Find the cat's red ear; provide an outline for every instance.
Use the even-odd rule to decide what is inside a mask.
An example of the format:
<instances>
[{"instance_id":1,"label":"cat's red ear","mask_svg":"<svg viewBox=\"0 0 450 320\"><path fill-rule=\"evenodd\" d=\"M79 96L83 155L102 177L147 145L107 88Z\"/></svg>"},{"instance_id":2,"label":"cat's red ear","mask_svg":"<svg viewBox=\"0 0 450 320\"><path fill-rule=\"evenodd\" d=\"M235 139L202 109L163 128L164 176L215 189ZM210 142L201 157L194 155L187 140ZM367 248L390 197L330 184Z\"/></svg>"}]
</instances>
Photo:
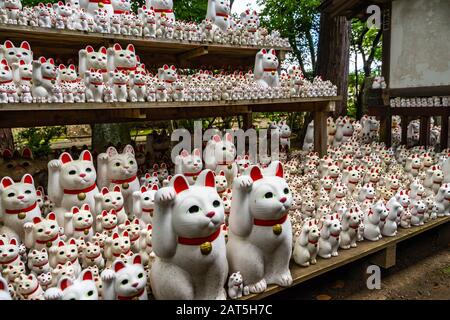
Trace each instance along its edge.
<instances>
[{"instance_id":1,"label":"cat's red ear","mask_svg":"<svg viewBox=\"0 0 450 320\"><path fill-rule=\"evenodd\" d=\"M126 226L129 226L130 225L130 221L128 219L125 223Z\"/></svg>"},{"instance_id":2,"label":"cat's red ear","mask_svg":"<svg viewBox=\"0 0 450 320\"><path fill-rule=\"evenodd\" d=\"M208 187L215 187L215 179L212 171L209 170L206 174L205 181L205 186Z\"/></svg>"},{"instance_id":3,"label":"cat's red ear","mask_svg":"<svg viewBox=\"0 0 450 320\"><path fill-rule=\"evenodd\" d=\"M17 240L14 238L12 238L9 243L12 245L17 245Z\"/></svg>"},{"instance_id":4,"label":"cat's red ear","mask_svg":"<svg viewBox=\"0 0 450 320\"><path fill-rule=\"evenodd\" d=\"M74 214L79 213L79 208L77 207L72 207L71 213L72 212Z\"/></svg>"},{"instance_id":5,"label":"cat's red ear","mask_svg":"<svg viewBox=\"0 0 450 320\"><path fill-rule=\"evenodd\" d=\"M124 268L125 268L125 263L123 261L119 260L117 260L114 264L114 271L117 272Z\"/></svg>"},{"instance_id":6,"label":"cat's red ear","mask_svg":"<svg viewBox=\"0 0 450 320\"><path fill-rule=\"evenodd\" d=\"M54 221L56 221L56 216L54 212L52 212L48 214L47 219Z\"/></svg>"},{"instance_id":7,"label":"cat's red ear","mask_svg":"<svg viewBox=\"0 0 450 320\"><path fill-rule=\"evenodd\" d=\"M263 178L262 172L258 166L253 166L250 171L250 176L254 182L255 181L256 181Z\"/></svg>"},{"instance_id":8,"label":"cat's red ear","mask_svg":"<svg viewBox=\"0 0 450 320\"><path fill-rule=\"evenodd\" d=\"M82 209L86 211L90 211L90 207L89 204L84 204L82 207Z\"/></svg>"},{"instance_id":9,"label":"cat's red ear","mask_svg":"<svg viewBox=\"0 0 450 320\"><path fill-rule=\"evenodd\" d=\"M30 184L34 185L34 181L33 177L29 174L27 174L23 176L22 181L22 182L26 184Z\"/></svg>"},{"instance_id":10,"label":"cat's red ear","mask_svg":"<svg viewBox=\"0 0 450 320\"><path fill-rule=\"evenodd\" d=\"M280 161L277 165L276 171L275 175L281 178L285 177L284 176L284 172L283 167Z\"/></svg>"},{"instance_id":11,"label":"cat's red ear","mask_svg":"<svg viewBox=\"0 0 450 320\"><path fill-rule=\"evenodd\" d=\"M66 244L62 241L59 241L58 243L58 247L64 247L65 245Z\"/></svg>"},{"instance_id":12,"label":"cat's red ear","mask_svg":"<svg viewBox=\"0 0 450 320\"><path fill-rule=\"evenodd\" d=\"M84 152L83 150L80 156L80 160L81 159L85 161L92 161L90 162L94 161L92 159L92 155L88 150L84 150Z\"/></svg>"},{"instance_id":13,"label":"cat's red ear","mask_svg":"<svg viewBox=\"0 0 450 320\"><path fill-rule=\"evenodd\" d=\"M116 231L113 235L113 239L115 239L119 238L119 236L117 232Z\"/></svg>"},{"instance_id":14,"label":"cat's red ear","mask_svg":"<svg viewBox=\"0 0 450 320\"><path fill-rule=\"evenodd\" d=\"M104 195L109 193L109 189L107 187L103 187L101 191L102 194Z\"/></svg>"},{"instance_id":15,"label":"cat's red ear","mask_svg":"<svg viewBox=\"0 0 450 320\"><path fill-rule=\"evenodd\" d=\"M106 48L102 46L99 51L101 52L99 53L106 54L107 54L107 49Z\"/></svg>"},{"instance_id":16,"label":"cat's red ear","mask_svg":"<svg viewBox=\"0 0 450 320\"><path fill-rule=\"evenodd\" d=\"M143 193L147 192L147 188L144 186L142 186L141 189L141 193Z\"/></svg>"},{"instance_id":17,"label":"cat's red ear","mask_svg":"<svg viewBox=\"0 0 450 320\"><path fill-rule=\"evenodd\" d=\"M4 177L1 181L1 186L2 184L3 188L6 188L14 184L13 180L12 179L8 177Z\"/></svg>"},{"instance_id":18,"label":"cat's red ear","mask_svg":"<svg viewBox=\"0 0 450 320\"><path fill-rule=\"evenodd\" d=\"M184 176L180 175L179 175L175 177L173 184L174 189L177 194L181 192L189 189L189 185Z\"/></svg>"},{"instance_id":19,"label":"cat's red ear","mask_svg":"<svg viewBox=\"0 0 450 320\"><path fill-rule=\"evenodd\" d=\"M83 281L91 281L93 280L93 276L91 271L89 270L87 270L83 275Z\"/></svg>"},{"instance_id":20,"label":"cat's red ear","mask_svg":"<svg viewBox=\"0 0 450 320\"><path fill-rule=\"evenodd\" d=\"M14 44L9 40L6 40L4 44L4 46L7 50L8 49L14 48Z\"/></svg>"},{"instance_id":21,"label":"cat's red ear","mask_svg":"<svg viewBox=\"0 0 450 320\"><path fill-rule=\"evenodd\" d=\"M142 260L140 255L138 254L134 256L133 260L133 264L142 264Z\"/></svg>"},{"instance_id":22,"label":"cat's red ear","mask_svg":"<svg viewBox=\"0 0 450 320\"><path fill-rule=\"evenodd\" d=\"M72 280L71 282L70 278L65 278L61 280L60 285L59 285L61 290L63 291L67 288L72 285Z\"/></svg>"},{"instance_id":23,"label":"cat's red ear","mask_svg":"<svg viewBox=\"0 0 450 320\"><path fill-rule=\"evenodd\" d=\"M40 217L34 217L33 219L33 223L36 224L40 223L42 221Z\"/></svg>"},{"instance_id":24,"label":"cat's red ear","mask_svg":"<svg viewBox=\"0 0 450 320\"><path fill-rule=\"evenodd\" d=\"M104 218L107 214L107 211L105 210L102 211L102 215Z\"/></svg>"},{"instance_id":25,"label":"cat's red ear","mask_svg":"<svg viewBox=\"0 0 450 320\"><path fill-rule=\"evenodd\" d=\"M127 49L128 51L135 52L135 49L133 44L129 44L127 47Z\"/></svg>"},{"instance_id":26,"label":"cat's red ear","mask_svg":"<svg viewBox=\"0 0 450 320\"><path fill-rule=\"evenodd\" d=\"M91 53L95 51L94 50L92 46L88 45L86 48L87 53ZM106 53L106 47L105 49L105 55Z\"/></svg>"},{"instance_id":27,"label":"cat's red ear","mask_svg":"<svg viewBox=\"0 0 450 320\"><path fill-rule=\"evenodd\" d=\"M157 184L153 184L151 188L152 190L157 191L159 189Z\"/></svg>"},{"instance_id":28,"label":"cat's red ear","mask_svg":"<svg viewBox=\"0 0 450 320\"><path fill-rule=\"evenodd\" d=\"M122 48L120 44L116 43L115 45L114 43L114 50L119 51L117 50L122 50Z\"/></svg>"},{"instance_id":29,"label":"cat's red ear","mask_svg":"<svg viewBox=\"0 0 450 320\"><path fill-rule=\"evenodd\" d=\"M71 238L73 239L70 239L69 244L72 245L76 245L75 239Z\"/></svg>"},{"instance_id":30,"label":"cat's red ear","mask_svg":"<svg viewBox=\"0 0 450 320\"><path fill-rule=\"evenodd\" d=\"M60 160L63 164L73 161L73 160L70 154L66 152L65 152L61 154L60 159Z\"/></svg>"},{"instance_id":31,"label":"cat's red ear","mask_svg":"<svg viewBox=\"0 0 450 320\"><path fill-rule=\"evenodd\" d=\"M115 192L121 192L121 189L119 185L116 185L113 190Z\"/></svg>"}]
</instances>

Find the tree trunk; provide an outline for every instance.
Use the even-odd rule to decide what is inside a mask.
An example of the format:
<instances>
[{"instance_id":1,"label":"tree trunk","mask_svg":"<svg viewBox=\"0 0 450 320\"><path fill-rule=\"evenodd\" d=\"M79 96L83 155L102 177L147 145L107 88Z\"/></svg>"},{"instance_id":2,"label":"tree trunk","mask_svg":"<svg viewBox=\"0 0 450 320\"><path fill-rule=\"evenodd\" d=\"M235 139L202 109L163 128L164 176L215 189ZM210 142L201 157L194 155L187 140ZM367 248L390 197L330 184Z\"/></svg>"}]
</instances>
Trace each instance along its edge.
<instances>
[{"instance_id":1,"label":"tree trunk","mask_svg":"<svg viewBox=\"0 0 450 320\"><path fill-rule=\"evenodd\" d=\"M118 145L124 146L127 144L131 143L130 126L127 124L96 124L91 126L92 130L92 148L97 154L100 153L105 152L106 148L111 145L117 146Z\"/></svg>"},{"instance_id":2,"label":"tree trunk","mask_svg":"<svg viewBox=\"0 0 450 320\"><path fill-rule=\"evenodd\" d=\"M14 143L13 139L12 130L9 128L0 128L0 150L8 149L13 150L14 150Z\"/></svg>"},{"instance_id":3,"label":"tree trunk","mask_svg":"<svg viewBox=\"0 0 450 320\"><path fill-rule=\"evenodd\" d=\"M329 80L338 87L338 95L342 95L342 101L336 104L335 116L345 115L346 111L348 94L349 57L350 51L350 22L344 17L340 17L330 18L328 14L322 13L320 21L320 28L317 65L317 75L321 75L324 80Z\"/></svg>"}]
</instances>

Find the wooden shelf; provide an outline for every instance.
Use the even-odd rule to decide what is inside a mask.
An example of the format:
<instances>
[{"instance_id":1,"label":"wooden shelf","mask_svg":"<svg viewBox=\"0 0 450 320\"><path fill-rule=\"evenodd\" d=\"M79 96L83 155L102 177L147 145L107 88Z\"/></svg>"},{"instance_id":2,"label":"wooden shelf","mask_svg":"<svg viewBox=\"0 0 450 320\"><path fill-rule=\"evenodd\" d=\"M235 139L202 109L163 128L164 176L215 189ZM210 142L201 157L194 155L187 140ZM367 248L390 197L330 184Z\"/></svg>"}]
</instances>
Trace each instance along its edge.
<instances>
[{"instance_id":1,"label":"wooden shelf","mask_svg":"<svg viewBox=\"0 0 450 320\"><path fill-rule=\"evenodd\" d=\"M291 266L291 271L293 279L293 286L301 283L321 275L327 272L368 256L377 253L384 254L383 249L392 254L392 248L395 248L396 244L435 228L442 225L450 222L450 217L444 218L439 218L420 227L413 227L409 229L405 229L399 228L397 236L393 237L384 237L380 240L376 242L365 241L358 243L358 247L347 250L339 250L339 256L326 259L318 258L317 264L309 267L301 267L297 265L292 261ZM255 300L264 298L281 291L287 289L276 285L270 285L266 291L260 294L254 294L244 297L245 300Z\"/></svg>"},{"instance_id":2,"label":"wooden shelf","mask_svg":"<svg viewBox=\"0 0 450 320\"><path fill-rule=\"evenodd\" d=\"M184 41L149 39L141 37L96 33L90 33L79 31L65 30L15 25L0 25L0 39L2 43L8 39L17 44L25 40L29 42L36 58L40 56L59 58L63 60L70 59L78 59L78 51L88 45L92 45L95 49L100 46L110 47L116 42L124 46L131 43L135 46L136 52L148 66L155 66L159 67L165 64L173 64L184 67L191 66L219 67L230 66L236 68L253 66L256 53L261 49L261 47L208 44ZM293 50L290 48L275 48L279 54L280 58L284 58L284 54Z\"/></svg>"}]
</instances>

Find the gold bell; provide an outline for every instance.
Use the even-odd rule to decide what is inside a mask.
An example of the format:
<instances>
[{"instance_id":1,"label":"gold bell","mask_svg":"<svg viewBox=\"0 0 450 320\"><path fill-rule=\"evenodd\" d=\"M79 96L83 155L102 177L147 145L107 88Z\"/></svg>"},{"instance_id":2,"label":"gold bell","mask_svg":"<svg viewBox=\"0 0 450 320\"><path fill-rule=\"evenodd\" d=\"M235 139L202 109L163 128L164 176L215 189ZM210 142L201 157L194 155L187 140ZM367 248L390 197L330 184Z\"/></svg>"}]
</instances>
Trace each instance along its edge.
<instances>
[{"instance_id":1,"label":"gold bell","mask_svg":"<svg viewBox=\"0 0 450 320\"><path fill-rule=\"evenodd\" d=\"M201 252L203 255L207 255L211 253L212 249L212 245L211 242L206 242L202 244L201 243L200 248Z\"/></svg>"},{"instance_id":2,"label":"gold bell","mask_svg":"<svg viewBox=\"0 0 450 320\"><path fill-rule=\"evenodd\" d=\"M273 226L273 230L274 234L278 236L279 235L282 233L282 226L279 224L277 224Z\"/></svg>"},{"instance_id":3,"label":"gold bell","mask_svg":"<svg viewBox=\"0 0 450 320\"><path fill-rule=\"evenodd\" d=\"M52 242L50 241L49 240L46 244L46 247L49 248L52 246Z\"/></svg>"},{"instance_id":4,"label":"gold bell","mask_svg":"<svg viewBox=\"0 0 450 320\"><path fill-rule=\"evenodd\" d=\"M88 235L89 231L89 229L85 229L84 232L85 235Z\"/></svg>"},{"instance_id":5,"label":"gold bell","mask_svg":"<svg viewBox=\"0 0 450 320\"><path fill-rule=\"evenodd\" d=\"M86 194L83 192L79 193L77 196L78 200L82 201L86 199Z\"/></svg>"},{"instance_id":6,"label":"gold bell","mask_svg":"<svg viewBox=\"0 0 450 320\"><path fill-rule=\"evenodd\" d=\"M21 220L25 219L26 217L26 213L25 212L21 212L18 214L18 218Z\"/></svg>"},{"instance_id":7,"label":"gold bell","mask_svg":"<svg viewBox=\"0 0 450 320\"><path fill-rule=\"evenodd\" d=\"M197 176L193 176L193 180L196 181L197 180Z\"/></svg>"},{"instance_id":8,"label":"gold bell","mask_svg":"<svg viewBox=\"0 0 450 320\"><path fill-rule=\"evenodd\" d=\"M125 183L122 184L122 188L126 190L129 188L129 184L125 182Z\"/></svg>"}]
</instances>

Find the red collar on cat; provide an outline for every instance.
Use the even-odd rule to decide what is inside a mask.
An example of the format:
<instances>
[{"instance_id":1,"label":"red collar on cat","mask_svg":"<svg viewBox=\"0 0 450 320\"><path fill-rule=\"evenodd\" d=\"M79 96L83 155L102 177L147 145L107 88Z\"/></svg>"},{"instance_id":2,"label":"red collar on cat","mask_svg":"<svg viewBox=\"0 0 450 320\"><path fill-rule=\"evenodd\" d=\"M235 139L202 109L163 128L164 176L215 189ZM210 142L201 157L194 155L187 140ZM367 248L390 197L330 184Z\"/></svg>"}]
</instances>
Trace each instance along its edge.
<instances>
[{"instance_id":1,"label":"red collar on cat","mask_svg":"<svg viewBox=\"0 0 450 320\"><path fill-rule=\"evenodd\" d=\"M111 4L111 1L109 0L89 0L90 3L98 3L107 4Z\"/></svg>"},{"instance_id":2,"label":"red collar on cat","mask_svg":"<svg viewBox=\"0 0 450 320\"><path fill-rule=\"evenodd\" d=\"M0 81L0 84L7 84L12 82L12 80L8 80L4 81Z\"/></svg>"},{"instance_id":3,"label":"red collar on cat","mask_svg":"<svg viewBox=\"0 0 450 320\"><path fill-rule=\"evenodd\" d=\"M121 180L112 180L112 183L117 184L131 183L132 182L137 178L137 176L133 176L133 177L127 179Z\"/></svg>"},{"instance_id":4,"label":"red collar on cat","mask_svg":"<svg viewBox=\"0 0 450 320\"><path fill-rule=\"evenodd\" d=\"M278 219L274 220L270 220L254 219L254 225L261 226L265 226L269 227L274 226L278 224L282 224L287 220L288 214L287 214Z\"/></svg>"},{"instance_id":5,"label":"red collar on cat","mask_svg":"<svg viewBox=\"0 0 450 320\"><path fill-rule=\"evenodd\" d=\"M117 70L122 71L135 71L136 69L136 67L116 67Z\"/></svg>"},{"instance_id":6,"label":"red collar on cat","mask_svg":"<svg viewBox=\"0 0 450 320\"><path fill-rule=\"evenodd\" d=\"M75 228L75 231L79 231L82 232L86 230L88 230L93 226L86 226L88 227L79 228Z\"/></svg>"},{"instance_id":7,"label":"red collar on cat","mask_svg":"<svg viewBox=\"0 0 450 320\"><path fill-rule=\"evenodd\" d=\"M184 173L185 176L190 177L198 176L201 172L202 171L197 171L199 172L189 173Z\"/></svg>"},{"instance_id":8,"label":"red collar on cat","mask_svg":"<svg viewBox=\"0 0 450 320\"><path fill-rule=\"evenodd\" d=\"M98 258L101 254L102 253L98 253L98 254L92 257L86 256L86 258L92 261L93 261Z\"/></svg>"},{"instance_id":9,"label":"red collar on cat","mask_svg":"<svg viewBox=\"0 0 450 320\"><path fill-rule=\"evenodd\" d=\"M217 238L220 234L221 230L221 227L219 227L216 231L209 236L205 237L197 238L190 238L178 237L178 243L186 245L200 245L206 242L212 242L217 239Z\"/></svg>"},{"instance_id":10,"label":"red collar on cat","mask_svg":"<svg viewBox=\"0 0 450 320\"><path fill-rule=\"evenodd\" d=\"M42 244L47 244L48 242L52 242L56 240L59 236L59 234L56 234L53 238L45 240L36 240L37 243Z\"/></svg>"},{"instance_id":11,"label":"red collar on cat","mask_svg":"<svg viewBox=\"0 0 450 320\"><path fill-rule=\"evenodd\" d=\"M315 244L314 245L318 243L318 239L314 241L310 240L307 241L311 244Z\"/></svg>"},{"instance_id":12,"label":"red collar on cat","mask_svg":"<svg viewBox=\"0 0 450 320\"><path fill-rule=\"evenodd\" d=\"M224 17L228 18L230 16L228 14L224 13L216 13L216 16Z\"/></svg>"},{"instance_id":13,"label":"red collar on cat","mask_svg":"<svg viewBox=\"0 0 450 320\"><path fill-rule=\"evenodd\" d=\"M121 10L114 10L114 14L125 14L129 13L129 11Z\"/></svg>"},{"instance_id":14,"label":"red collar on cat","mask_svg":"<svg viewBox=\"0 0 450 320\"><path fill-rule=\"evenodd\" d=\"M173 13L173 10L171 9L154 9L154 12L159 13Z\"/></svg>"},{"instance_id":15,"label":"red collar on cat","mask_svg":"<svg viewBox=\"0 0 450 320\"><path fill-rule=\"evenodd\" d=\"M31 211L36 208L37 204L37 202L34 203L34 204L28 207L23 209L15 210L5 209L5 212L8 214L18 214L23 212L27 212Z\"/></svg>"},{"instance_id":16,"label":"red collar on cat","mask_svg":"<svg viewBox=\"0 0 450 320\"><path fill-rule=\"evenodd\" d=\"M120 257L121 254L128 255L129 254L131 249L128 249L125 253L121 253L123 252L116 254L113 253L113 256L116 257Z\"/></svg>"},{"instance_id":17,"label":"red collar on cat","mask_svg":"<svg viewBox=\"0 0 450 320\"><path fill-rule=\"evenodd\" d=\"M72 190L64 189L64 194L70 194L74 195L76 194L85 193L89 192L93 190L97 187L95 183L94 184L87 188L78 190Z\"/></svg>"},{"instance_id":18,"label":"red collar on cat","mask_svg":"<svg viewBox=\"0 0 450 320\"><path fill-rule=\"evenodd\" d=\"M39 282L38 283L35 289L33 289L30 293L24 294L26 293L22 293L22 297L23 295L25 299L26 298L30 296L36 292L40 287Z\"/></svg>"},{"instance_id":19,"label":"red collar on cat","mask_svg":"<svg viewBox=\"0 0 450 320\"><path fill-rule=\"evenodd\" d=\"M145 288L145 287L144 288L139 291L139 292L134 295L130 296L119 296L118 294L117 299L120 300L134 300L132 299L140 297L144 292Z\"/></svg>"},{"instance_id":20,"label":"red collar on cat","mask_svg":"<svg viewBox=\"0 0 450 320\"><path fill-rule=\"evenodd\" d=\"M275 68L264 68L264 72L275 72L278 70Z\"/></svg>"},{"instance_id":21,"label":"red collar on cat","mask_svg":"<svg viewBox=\"0 0 450 320\"><path fill-rule=\"evenodd\" d=\"M0 265L7 265L15 261L19 258L19 255L16 256L10 260L4 262L0 262Z\"/></svg>"},{"instance_id":22,"label":"red collar on cat","mask_svg":"<svg viewBox=\"0 0 450 320\"><path fill-rule=\"evenodd\" d=\"M151 208L149 209L142 208L142 211L145 212L149 212L149 213L154 211L155 210Z\"/></svg>"}]
</instances>

